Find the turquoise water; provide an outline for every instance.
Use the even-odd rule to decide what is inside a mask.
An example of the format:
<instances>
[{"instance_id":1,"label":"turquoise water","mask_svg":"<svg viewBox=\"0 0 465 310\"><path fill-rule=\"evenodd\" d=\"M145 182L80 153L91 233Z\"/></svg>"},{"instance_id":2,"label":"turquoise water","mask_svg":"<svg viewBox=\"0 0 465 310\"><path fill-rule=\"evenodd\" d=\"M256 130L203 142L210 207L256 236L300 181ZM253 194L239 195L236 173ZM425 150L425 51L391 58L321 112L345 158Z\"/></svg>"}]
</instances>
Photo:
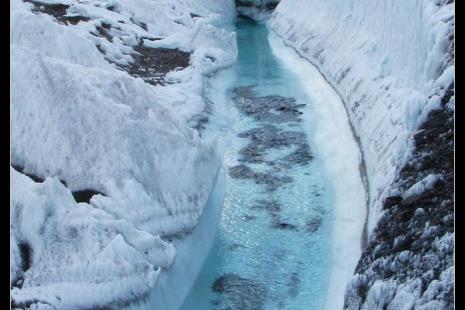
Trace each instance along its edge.
<instances>
[{"instance_id":1,"label":"turquoise water","mask_svg":"<svg viewBox=\"0 0 465 310\"><path fill-rule=\"evenodd\" d=\"M229 170L226 180L226 196L216 237L213 246L195 283L182 308L186 310L222 309L322 309L330 272L332 219L331 210L331 192L321 164L312 146L311 135L302 128L311 128L311 102L300 87L297 77L287 70L273 54L267 40L268 31L265 26L241 19L237 24L237 36L239 55L235 70L237 74L235 98L231 103L232 115L235 121L233 130L237 133L225 156L225 163Z\"/></svg>"}]
</instances>

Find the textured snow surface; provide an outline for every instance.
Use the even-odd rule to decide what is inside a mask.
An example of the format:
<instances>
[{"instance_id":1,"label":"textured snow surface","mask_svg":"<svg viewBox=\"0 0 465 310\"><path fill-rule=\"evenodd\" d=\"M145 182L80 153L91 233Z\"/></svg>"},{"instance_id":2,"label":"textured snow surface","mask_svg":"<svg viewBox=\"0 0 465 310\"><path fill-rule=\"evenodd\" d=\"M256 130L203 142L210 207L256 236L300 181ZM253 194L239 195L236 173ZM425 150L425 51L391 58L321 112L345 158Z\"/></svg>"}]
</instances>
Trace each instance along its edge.
<instances>
[{"instance_id":1,"label":"textured snow surface","mask_svg":"<svg viewBox=\"0 0 465 310\"><path fill-rule=\"evenodd\" d=\"M214 137L202 138L195 128L200 115L206 115L205 77L233 64L236 54L234 34L224 28L232 22L234 4L230 1L137 0L47 1L40 4L13 0L11 12L11 136L12 164L27 175L11 170L12 185L11 222L12 294L13 304L24 307L69 309L102 307L108 305L117 308L148 294L160 272L169 267L175 255L175 247L165 240L189 232L194 228L211 191L220 163L220 154ZM136 45L151 48L174 48L189 53L189 66L167 73L164 84L153 86L141 78L135 78L122 69L133 64ZM101 193L92 197L88 203L77 203L71 193L83 190L91 190ZM46 180L37 183L26 175ZM64 7L64 15L58 11Z\"/></svg>"},{"instance_id":2,"label":"textured snow surface","mask_svg":"<svg viewBox=\"0 0 465 310\"><path fill-rule=\"evenodd\" d=\"M454 2L437 0L405 1L360 0L282 0L275 10L270 21L271 29L306 60L316 65L342 97L355 133L359 139L365 162L370 202L368 223L369 241L345 295L345 309L450 309L453 305L453 285L454 281L453 256L454 248L452 186L453 173L451 169L453 146L452 116L454 108L453 85L454 77L453 54ZM383 204L388 195L391 203Z\"/></svg>"},{"instance_id":3,"label":"textured snow surface","mask_svg":"<svg viewBox=\"0 0 465 310\"><path fill-rule=\"evenodd\" d=\"M397 171L406 160L411 151L409 139L424 119L428 111L438 106L440 100L453 78L453 67L450 63L449 49L452 38L454 10L453 3L432 0L389 2L382 0L330 0L326 1L310 0L282 0L275 10L271 22L272 29L305 58L319 67L322 72L344 99L355 133L359 136L364 155L369 181L370 203L369 231L373 229L379 214L381 201L385 198Z\"/></svg>"}]
</instances>

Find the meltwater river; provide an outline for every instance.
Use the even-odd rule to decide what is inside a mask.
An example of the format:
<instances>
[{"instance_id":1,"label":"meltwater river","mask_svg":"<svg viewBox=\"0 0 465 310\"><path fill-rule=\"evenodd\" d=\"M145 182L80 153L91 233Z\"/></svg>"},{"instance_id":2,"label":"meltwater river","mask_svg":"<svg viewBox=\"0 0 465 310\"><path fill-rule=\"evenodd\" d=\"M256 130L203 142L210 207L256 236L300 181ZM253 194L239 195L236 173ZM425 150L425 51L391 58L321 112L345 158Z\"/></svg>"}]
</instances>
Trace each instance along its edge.
<instances>
[{"instance_id":1,"label":"meltwater river","mask_svg":"<svg viewBox=\"0 0 465 310\"><path fill-rule=\"evenodd\" d=\"M332 196L329 182L318 155L314 150L308 128L312 128L312 101L307 97L294 73L288 71L273 53L268 41L268 31L266 26L245 20L239 20L237 26L237 38L239 54L236 66L237 81L232 102L233 108L234 130L237 134L224 157L228 170L226 181L226 196L215 241L201 271L182 308L186 310L219 309L323 309L331 269Z\"/></svg>"}]
</instances>

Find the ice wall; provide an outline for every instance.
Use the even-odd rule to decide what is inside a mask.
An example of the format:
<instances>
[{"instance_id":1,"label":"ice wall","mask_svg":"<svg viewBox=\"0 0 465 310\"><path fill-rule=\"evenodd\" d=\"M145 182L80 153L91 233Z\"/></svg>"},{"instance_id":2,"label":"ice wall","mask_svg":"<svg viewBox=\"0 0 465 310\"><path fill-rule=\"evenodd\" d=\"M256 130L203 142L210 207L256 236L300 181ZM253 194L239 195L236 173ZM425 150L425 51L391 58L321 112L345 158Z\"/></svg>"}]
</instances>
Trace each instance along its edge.
<instances>
[{"instance_id":1,"label":"ice wall","mask_svg":"<svg viewBox=\"0 0 465 310\"><path fill-rule=\"evenodd\" d=\"M276 9L271 20L271 28L302 56L316 65L344 99L347 110L356 134L359 138L364 155L369 183L370 202L369 231L373 229L380 212L380 207L398 170L409 157L411 138L429 110L438 106L453 76L450 54L453 26L453 2L427 0L415 1L353 0L348 1L336 0L320 1L316 0L283 0Z\"/></svg>"},{"instance_id":2,"label":"ice wall","mask_svg":"<svg viewBox=\"0 0 465 310\"><path fill-rule=\"evenodd\" d=\"M454 284L453 144L454 84L454 2L438 0L400 1L368 0L282 0L273 13L270 23L271 29L303 58L316 66L341 96L364 155L369 195L368 242L345 292L344 309L452 309L454 304L453 288Z\"/></svg>"},{"instance_id":3,"label":"ice wall","mask_svg":"<svg viewBox=\"0 0 465 310\"><path fill-rule=\"evenodd\" d=\"M205 94L207 89L206 76L231 65L236 57L235 36L228 28L234 17L234 2L226 0L165 0L159 1L139 0L47 1L41 2L13 0L11 14L11 159L13 167L11 171L11 266L12 306L42 309L119 308L147 296L156 283L158 276L169 268L176 254L171 238L179 238L193 230L213 187L213 183L221 162L221 155L214 137L204 138L200 133L200 125L208 127L208 118L215 114L214 103ZM187 67L173 68L160 84L151 83L146 73L137 78L133 72L144 72L149 69L137 53L150 57L159 53L172 56L175 61L187 54ZM86 201L80 201L72 193L89 189L96 194Z\"/></svg>"}]
</instances>

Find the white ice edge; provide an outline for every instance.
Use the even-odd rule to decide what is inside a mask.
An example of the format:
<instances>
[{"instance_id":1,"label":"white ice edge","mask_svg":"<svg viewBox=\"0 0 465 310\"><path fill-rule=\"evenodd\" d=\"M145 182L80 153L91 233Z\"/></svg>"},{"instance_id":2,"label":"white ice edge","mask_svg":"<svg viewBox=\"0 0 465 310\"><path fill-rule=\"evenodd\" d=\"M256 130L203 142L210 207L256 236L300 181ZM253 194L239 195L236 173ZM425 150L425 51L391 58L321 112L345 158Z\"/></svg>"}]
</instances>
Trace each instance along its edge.
<instances>
[{"instance_id":1,"label":"white ice edge","mask_svg":"<svg viewBox=\"0 0 465 310\"><path fill-rule=\"evenodd\" d=\"M332 265L325 303L325 310L343 309L345 288L349 282L361 254L361 242L366 216L366 193L360 174L361 155L360 150L351 130L348 117L342 101L338 94L324 78L315 66L305 59L301 58L294 50L286 46L282 40L270 29L269 41L274 54L293 72L297 75L305 92L313 103L313 141L330 182L334 196L333 214Z\"/></svg>"},{"instance_id":2,"label":"white ice edge","mask_svg":"<svg viewBox=\"0 0 465 310\"><path fill-rule=\"evenodd\" d=\"M224 200L225 192L224 182L225 174L224 168L221 168L217 175L215 185L204 208L198 224L192 233L181 239L172 241L176 249L176 255L173 263L168 270L161 272L154 287L151 292L147 301L136 305L128 306L127 310L145 309L158 310L174 310L179 309L182 305L197 277L212 246L215 237Z\"/></svg>"}]
</instances>

